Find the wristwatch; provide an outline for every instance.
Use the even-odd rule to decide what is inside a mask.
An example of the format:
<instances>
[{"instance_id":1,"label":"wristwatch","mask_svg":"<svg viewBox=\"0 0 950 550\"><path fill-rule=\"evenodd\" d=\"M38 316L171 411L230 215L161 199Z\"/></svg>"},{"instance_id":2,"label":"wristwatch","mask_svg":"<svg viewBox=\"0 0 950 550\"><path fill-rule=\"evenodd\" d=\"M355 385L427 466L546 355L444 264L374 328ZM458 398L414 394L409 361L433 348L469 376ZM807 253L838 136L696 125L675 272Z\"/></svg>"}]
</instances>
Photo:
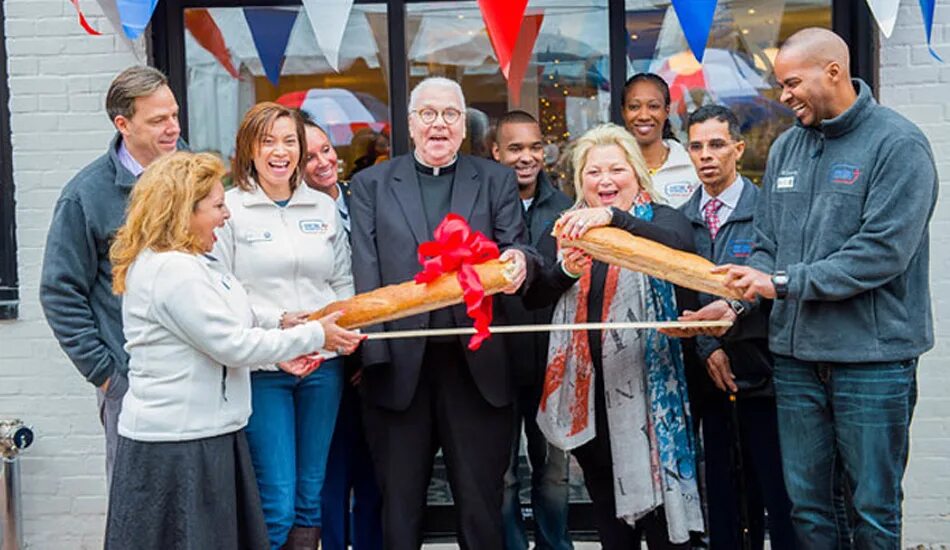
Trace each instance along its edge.
<instances>
[{"instance_id":1,"label":"wristwatch","mask_svg":"<svg viewBox=\"0 0 950 550\"><path fill-rule=\"evenodd\" d=\"M727 302L738 318L742 316L746 311L746 307L744 303L740 300L733 299L729 299Z\"/></svg>"},{"instance_id":2,"label":"wristwatch","mask_svg":"<svg viewBox=\"0 0 950 550\"><path fill-rule=\"evenodd\" d=\"M788 283L789 281L787 273L783 270L772 273L771 280L775 290L777 299L783 299L786 297L788 290Z\"/></svg>"}]
</instances>

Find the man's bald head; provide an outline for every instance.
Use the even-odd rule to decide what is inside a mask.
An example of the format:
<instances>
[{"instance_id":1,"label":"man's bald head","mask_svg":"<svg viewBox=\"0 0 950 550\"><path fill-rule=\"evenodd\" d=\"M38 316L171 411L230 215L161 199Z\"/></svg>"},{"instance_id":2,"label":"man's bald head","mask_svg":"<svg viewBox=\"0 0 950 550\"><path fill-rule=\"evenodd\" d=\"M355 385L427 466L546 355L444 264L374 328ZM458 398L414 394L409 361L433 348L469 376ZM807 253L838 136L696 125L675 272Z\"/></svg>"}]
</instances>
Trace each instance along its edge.
<instances>
[{"instance_id":1,"label":"man's bald head","mask_svg":"<svg viewBox=\"0 0 950 550\"><path fill-rule=\"evenodd\" d=\"M778 56L797 56L803 59L808 60L822 68L831 63L837 63L850 79L850 55L848 46L842 38L828 29L812 27L800 30L789 37L780 48Z\"/></svg>"},{"instance_id":2,"label":"man's bald head","mask_svg":"<svg viewBox=\"0 0 950 550\"><path fill-rule=\"evenodd\" d=\"M816 126L822 121L836 117L845 111L857 97L851 80L848 45L837 35L825 28L806 28L790 36L782 46L775 60L774 69L777 80L782 87L781 101L791 108L801 123L806 126Z\"/></svg>"}]
</instances>

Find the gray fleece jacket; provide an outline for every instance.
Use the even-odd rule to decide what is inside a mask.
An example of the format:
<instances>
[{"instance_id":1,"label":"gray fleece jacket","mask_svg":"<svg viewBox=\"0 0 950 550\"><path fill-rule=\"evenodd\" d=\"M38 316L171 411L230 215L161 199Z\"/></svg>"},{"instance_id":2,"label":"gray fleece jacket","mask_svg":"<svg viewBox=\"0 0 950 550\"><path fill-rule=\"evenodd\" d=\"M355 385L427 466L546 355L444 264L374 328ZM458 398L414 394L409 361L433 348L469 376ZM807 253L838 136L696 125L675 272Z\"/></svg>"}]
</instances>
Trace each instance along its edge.
<instances>
[{"instance_id":1,"label":"gray fleece jacket","mask_svg":"<svg viewBox=\"0 0 950 550\"><path fill-rule=\"evenodd\" d=\"M122 134L116 133L107 152L82 169L65 185L55 207L47 238L40 283L40 301L48 322L59 344L76 367L90 383L100 386L116 372L126 375L128 356L123 348L125 342L121 316L121 299L112 293L112 279L109 249L116 231L124 221L126 208L136 177L121 164L117 153ZM186 143L179 139L178 150L188 149Z\"/></svg>"},{"instance_id":2,"label":"gray fleece jacket","mask_svg":"<svg viewBox=\"0 0 950 550\"><path fill-rule=\"evenodd\" d=\"M755 248L748 264L767 273L786 269L789 279L787 298L775 301L770 318L770 346L771 352L807 361L861 363L904 360L917 357L934 345L929 279L929 224L937 197L938 179L930 144L919 128L892 110L877 104L865 82L854 80L858 100L843 114L813 127L795 126L781 135L771 148L755 220Z\"/></svg>"}]
</instances>

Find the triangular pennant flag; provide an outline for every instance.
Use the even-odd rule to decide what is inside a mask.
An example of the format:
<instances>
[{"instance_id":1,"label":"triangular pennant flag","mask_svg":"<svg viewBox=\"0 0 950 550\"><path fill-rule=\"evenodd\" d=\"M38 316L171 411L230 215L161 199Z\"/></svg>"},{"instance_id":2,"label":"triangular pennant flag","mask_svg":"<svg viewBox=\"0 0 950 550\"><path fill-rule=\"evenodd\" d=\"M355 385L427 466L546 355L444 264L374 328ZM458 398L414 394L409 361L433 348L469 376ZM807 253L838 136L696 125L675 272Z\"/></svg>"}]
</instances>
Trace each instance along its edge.
<instances>
[{"instance_id":1,"label":"triangular pennant flag","mask_svg":"<svg viewBox=\"0 0 950 550\"><path fill-rule=\"evenodd\" d=\"M717 0L672 0L672 5L680 22L681 27L691 50L698 61L702 62L712 23L717 3Z\"/></svg>"},{"instance_id":2,"label":"triangular pennant flag","mask_svg":"<svg viewBox=\"0 0 950 550\"><path fill-rule=\"evenodd\" d=\"M525 16L512 53L508 79L508 90L512 105L520 105L521 88L544 17L544 14L533 14Z\"/></svg>"},{"instance_id":3,"label":"triangular pennant flag","mask_svg":"<svg viewBox=\"0 0 950 550\"><path fill-rule=\"evenodd\" d=\"M934 58L941 62L943 62L942 58L936 53L932 46L931 40L934 17L935 5L935 0L919 0L919 2L923 18L929 51Z\"/></svg>"},{"instance_id":4,"label":"triangular pennant flag","mask_svg":"<svg viewBox=\"0 0 950 550\"><path fill-rule=\"evenodd\" d=\"M147 26L156 7L158 0L116 0L116 6L124 33L130 40L134 40L140 36Z\"/></svg>"},{"instance_id":5,"label":"triangular pennant flag","mask_svg":"<svg viewBox=\"0 0 950 550\"><path fill-rule=\"evenodd\" d=\"M498 61L502 74L508 79L512 55L522 23L525 10L528 0L478 0L479 7L488 32L489 38Z\"/></svg>"},{"instance_id":6,"label":"triangular pennant flag","mask_svg":"<svg viewBox=\"0 0 950 550\"><path fill-rule=\"evenodd\" d=\"M314 34L325 58L334 71L339 72L339 60L343 37L353 5L353 0L302 0L303 6Z\"/></svg>"},{"instance_id":7,"label":"triangular pennant flag","mask_svg":"<svg viewBox=\"0 0 950 550\"><path fill-rule=\"evenodd\" d=\"M79 5L79 0L70 0L74 7L78 15L80 26L90 35L98 36L102 34L92 27L88 22L86 18Z\"/></svg>"},{"instance_id":8,"label":"triangular pennant flag","mask_svg":"<svg viewBox=\"0 0 950 550\"><path fill-rule=\"evenodd\" d=\"M268 79L274 86L278 85L285 52L297 15L297 10L274 8L244 8L244 14L265 73Z\"/></svg>"},{"instance_id":9,"label":"triangular pennant flag","mask_svg":"<svg viewBox=\"0 0 950 550\"><path fill-rule=\"evenodd\" d=\"M880 30L886 38L890 38L894 28L899 10L900 0L867 0L868 6Z\"/></svg>"},{"instance_id":10,"label":"triangular pennant flag","mask_svg":"<svg viewBox=\"0 0 950 550\"><path fill-rule=\"evenodd\" d=\"M185 26L201 47L210 52L233 78L238 79L240 74L233 63L222 33L208 10L204 8L192 8L184 10L184 20Z\"/></svg>"}]
</instances>

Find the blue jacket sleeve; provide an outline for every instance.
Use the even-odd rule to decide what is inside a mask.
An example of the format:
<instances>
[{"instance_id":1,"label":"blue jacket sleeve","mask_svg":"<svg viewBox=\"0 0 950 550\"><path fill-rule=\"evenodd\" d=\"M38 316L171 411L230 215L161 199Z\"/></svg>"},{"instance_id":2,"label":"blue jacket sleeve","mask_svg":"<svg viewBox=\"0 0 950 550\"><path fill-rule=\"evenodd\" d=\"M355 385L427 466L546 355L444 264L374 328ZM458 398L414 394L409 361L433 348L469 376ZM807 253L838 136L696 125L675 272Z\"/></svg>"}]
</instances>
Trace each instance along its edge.
<instances>
[{"instance_id":1,"label":"blue jacket sleeve","mask_svg":"<svg viewBox=\"0 0 950 550\"><path fill-rule=\"evenodd\" d=\"M918 252L935 204L937 188L936 171L929 148L918 139L906 138L897 140L884 154L882 161L870 175L869 189L865 199L861 228L840 249L823 259L809 264L801 263L788 266L789 284L788 299L830 301L847 299L860 293L882 286L906 271L912 259Z\"/></svg>"},{"instance_id":2,"label":"blue jacket sleeve","mask_svg":"<svg viewBox=\"0 0 950 550\"><path fill-rule=\"evenodd\" d=\"M47 238L40 284L40 301L48 323L61 347L80 373L91 383L97 386L104 384L118 368L119 361L107 346L101 335L90 304L90 299L98 268L98 259L95 240L89 229L83 207L78 201L62 197L56 205Z\"/></svg>"}]
</instances>

